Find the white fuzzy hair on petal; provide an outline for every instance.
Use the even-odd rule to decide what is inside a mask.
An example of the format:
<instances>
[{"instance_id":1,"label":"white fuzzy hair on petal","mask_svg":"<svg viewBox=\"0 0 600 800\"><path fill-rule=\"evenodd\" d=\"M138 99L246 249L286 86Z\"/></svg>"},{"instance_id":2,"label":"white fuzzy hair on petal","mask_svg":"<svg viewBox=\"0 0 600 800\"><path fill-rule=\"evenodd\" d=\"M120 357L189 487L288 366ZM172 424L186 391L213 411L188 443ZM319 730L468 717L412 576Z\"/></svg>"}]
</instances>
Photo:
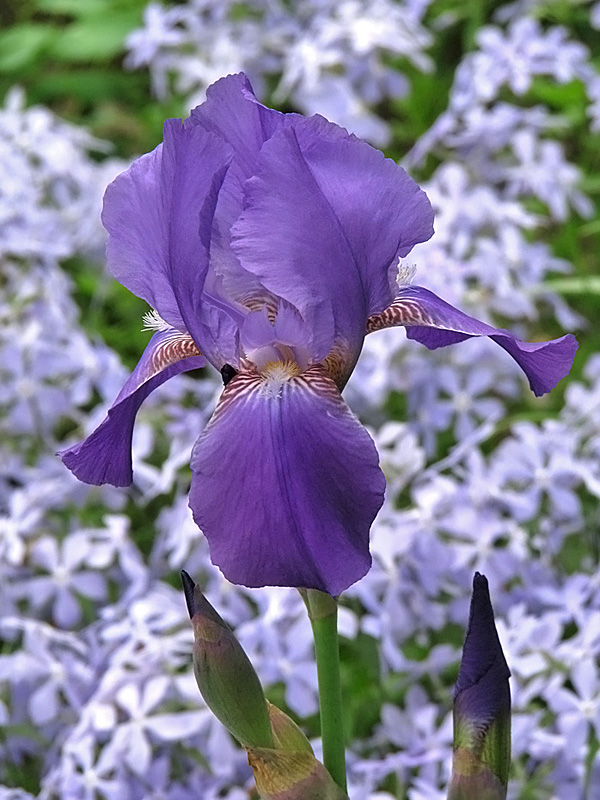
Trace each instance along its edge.
<instances>
[{"instance_id":1,"label":"white fuzzy hair on petal","mask_svg":"<svg viewBox=\"0 0 600 800\"><path fill-rule=\"evenodd\" d=\"M396 278L396 282L398 286L403 286L412 284L413 281L416 274L417 269L415 264L402 264L401 260L398 261L398 272Z\"/></svg>"},{"instance_id":2,"label":"white fuzzy hair on petal","mask_svg":"<svg viewBox=\"0 0 600 800\"><path fill-rule=\"evenodd\" d=\"M159 332L171 330L172 326L167 323L160 315L157 311L153 309L143 315L143 326L142 331L154 331Z\"/></svg>"}]
</instances>

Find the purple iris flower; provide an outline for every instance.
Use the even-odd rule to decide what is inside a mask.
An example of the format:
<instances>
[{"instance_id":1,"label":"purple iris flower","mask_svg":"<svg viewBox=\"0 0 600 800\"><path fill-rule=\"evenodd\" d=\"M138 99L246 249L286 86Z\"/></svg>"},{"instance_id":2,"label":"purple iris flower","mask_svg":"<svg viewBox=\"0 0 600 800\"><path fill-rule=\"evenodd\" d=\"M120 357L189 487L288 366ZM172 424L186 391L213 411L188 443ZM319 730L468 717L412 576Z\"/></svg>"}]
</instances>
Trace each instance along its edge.
<instances>
[{"instance_id":1,"label":"purple iris flower","mask_svg":"<svg viewBox=\"0 0 600 800\"><path fill-rule=\"evenodd\" d=\"M403 170L377 150L323 118L278 113L258 102L246 77L242 73L218 80L186 121L167 120L162 144L136 161L106 189L102 219L109 233L106 259L114 277L153 307L155 332L140 361L99 428L84 441L60 453L65 464L82 482L123 486L132 482L131 443L135 415L147 395L171 376L209 364L221 372L225 386L215 413L193 448L190 504L196 521L208 539L212 558L230 581L248 586L283 585L316 588L336 595L363 576L370 567L369 529L383 501L385 482L372 439L346 405L340 394L356 363L366 334L390 326L407 326L408 335L432 349L475 336L489 336L510 353L526 373L536 395L549 391L569 371L577 344L571 335L546 343L526 344L457 310L426 289L396 284L399 259L433 234L433 213L426 195Z\"/></svg>"}]
</instances>

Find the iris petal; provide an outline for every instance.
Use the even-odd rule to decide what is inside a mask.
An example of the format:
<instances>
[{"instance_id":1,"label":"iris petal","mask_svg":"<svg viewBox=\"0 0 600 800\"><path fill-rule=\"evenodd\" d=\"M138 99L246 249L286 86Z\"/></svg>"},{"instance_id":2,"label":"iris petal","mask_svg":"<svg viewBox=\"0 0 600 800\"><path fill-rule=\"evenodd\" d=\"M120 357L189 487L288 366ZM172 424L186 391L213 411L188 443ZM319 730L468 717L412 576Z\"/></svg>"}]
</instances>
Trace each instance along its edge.
<instances>
[{"instance_id":1,"label":"iris petal","mask_svg":"<svg viewBox=\"0 0 600 800\"><path fill-rule=\"evenodd\" d=\"M247 181L245 210L233 227L232 246L244 268L255 274L267 289L297 308L305 319L310 318L315 331L330 330L333 315L336 333L360 351L366 317L366 303L351 251L335 216L321 192L304 159L293 131L281 130L264 144L256 169L256 175ZM327 350L334 344L330 339ZM340 283L340 269L344 274ZM323 300L332 300L333 306Z\"/></svg>"},{"instance_id":2,"label":"iris petal","mask_svg":"<svg viewBox=\"0 0 600 800\"><path fill-rule=\"evenodd\" d=\"M208 355L208 349L202 339L207 327L203 323L202 294L208 266L208 246L218 192L232 156L231 148L213 134L187 121L169 120L164 125L164 142L153 151L137 160L107 188L104 201L102 221L109 233L107 259L110 270L117 280L156 309L163 319L179 330L187 330Z\"/></svg>"},{"instance_id":3,"label":"iris petal","mask_svg":"<svg viewBox=\"0 0 600 800\"><path fill-rule=\"evenodd\" d=\"M347 131L317 115L309 118L290 118L289 123L294 129L303 156L322 193L333 212L350 247L367 301L367 314L371 315L385 309L392 301L396 291L397 262L399 257L405 257L416 244L427 240L433 235L433 210L425 193L396 163L368 144L347 133ZM340 265L339 285L343 286L344 274L349 265Z\"/></svg>"},{"instance_id":4,"label":"iris petal","mask_svg":"<svg viewBox=\"0 0 600 800\"><path fill-rule=\"evenodd\" d=\"M232 229L232 247L244 268L255 275L268 290L296 307L305 319L310 317L316 331L334 322L336 339L348 353L348 371L352 368L361 348L368 315L386 308L393 299L391 272L395 273L398 255L407 253L416 242L429 238L432 232L432 211L426 196L400 168L364 143L357 140L342 129L318 117L307 119L292 117L265 142L256 163L254 175L244 185L244 210Z\"/></svg>"},{"instance_id":5,"label":"iris petal","mask_svg":"<svg viewBox=\"0 0 600 800\"><path fill-rule=\"evenodd\" d=\"M194 517L209 541L211 558L230 581L252 587L270 585L316 588L337 595L365 574L370 567L369 528L383 501L385 482L373 441L343 401L334 383L317 367L313 367L275 387L255 373L240 373L229 382L212 418L193 449L190 503Z\"/></svg>"},{"instance_id":6,"label":"iris petal","mask_svg":"<svg viewBox=\"0 0 600 800\"><path fill-rule=\"evenodd\" d=\"M107 416L97 429L83 441L59 453L64 463L80 481L95 485L109 483L115 486L126 486L132 483L132 467L131 448L134 422L138 411L144 399L156 388L175 375L205 366L206 361L190 336L172 329L156 333L151 339L135 369L109 410Z\"/></svg>"},{"instance_id":7,"label":"iris petal","mask_svg":"<svg viewBox=\"0 0 600 800\"><path fill-rule=\"evenodd\" d=\"M243 183L252 176L257 157L263 145L283 122L285 115L261 105L255 98L249 81L244 74L235 74L221 79L208 88L206 101L191 112L191 120L194 124L219 137L231 147L233 154L231 165L220 189L212 230L210 253L212 269L208 277L207 288L214 294L224 295L242 302L258 297L266 298L266 292L255 275L243 269L230 246L230 228L242 212L243 196Z\"/></svg>"},{"instance_id":8,"label":"iris petal","mask_svg":"<svg viewBox=\"0 0 600 800\"><path fill-rule=\"evenodd\" d=\"M269 139L286 117L280 112L266 107L256 100L249 80L242 72L218 80L207 89L206 101L191 111L191 119L206 130L220 137L233 149L234 154L232 167L238 166L245 179L251 176L256 158L265 141Z\"/></svg>"},{"instance_id":9,"label":"iris petal","mask_svg":"<svg viewBox=\"0 0 600 800\"><path fill-rule=\"evenodd\" d=\"M552 390L570 371L578 345L572 333L551 341L530 343L521 341L503 329L498 329L465 314L423 287L409 286L402 288L391 306L380 314L368 319L367 331L372 332L386 327L401 326L407 327L407 337L415 340L432 350L462 341L475 336L488 336L509 353L525 373L534 394L539 396Z\"/></svg>"}]
</instances>

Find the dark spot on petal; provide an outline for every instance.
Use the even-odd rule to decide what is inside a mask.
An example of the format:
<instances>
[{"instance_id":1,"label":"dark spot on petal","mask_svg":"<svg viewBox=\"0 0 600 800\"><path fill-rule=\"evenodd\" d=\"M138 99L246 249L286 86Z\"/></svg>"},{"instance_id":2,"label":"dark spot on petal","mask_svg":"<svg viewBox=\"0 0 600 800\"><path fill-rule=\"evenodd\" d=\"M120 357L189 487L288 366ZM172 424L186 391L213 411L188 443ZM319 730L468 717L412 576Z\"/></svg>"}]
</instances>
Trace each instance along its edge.
<instances>
[{"instance_id":1,"label":"dark spot on petal","mask_svg":"<svg viewBox=\"0 0 600 800\"><path fill-rule=\"evenodd\" d=\"M227 385L237 373L237 369L236 371L230 364L225 364L220 370L222 377L224 386L228 386Z\"/></svg>"}]
</instances>

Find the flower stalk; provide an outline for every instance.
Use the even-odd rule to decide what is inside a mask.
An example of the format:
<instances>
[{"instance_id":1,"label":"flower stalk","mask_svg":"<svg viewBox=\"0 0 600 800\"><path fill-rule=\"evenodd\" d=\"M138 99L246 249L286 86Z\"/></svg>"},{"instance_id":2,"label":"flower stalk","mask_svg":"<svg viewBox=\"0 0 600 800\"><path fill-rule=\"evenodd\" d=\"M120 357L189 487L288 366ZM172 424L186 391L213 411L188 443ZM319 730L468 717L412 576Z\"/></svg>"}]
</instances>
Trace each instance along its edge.
<instances>
[{"instance_id":1,"label":"flower stalk","mask_svg":"<svg viewBox=\"0 0 600 800\"><path fill-rule=\"evenodd\" d=\"M346 776L345 748L340 675L339 646L337 624L338 600L330 595L316 590L300 590L307 608L313 632L318 679L321 731L323 751L323 763L337 784L345 791L347 787Z\"/></svg>"}]
</instances>

